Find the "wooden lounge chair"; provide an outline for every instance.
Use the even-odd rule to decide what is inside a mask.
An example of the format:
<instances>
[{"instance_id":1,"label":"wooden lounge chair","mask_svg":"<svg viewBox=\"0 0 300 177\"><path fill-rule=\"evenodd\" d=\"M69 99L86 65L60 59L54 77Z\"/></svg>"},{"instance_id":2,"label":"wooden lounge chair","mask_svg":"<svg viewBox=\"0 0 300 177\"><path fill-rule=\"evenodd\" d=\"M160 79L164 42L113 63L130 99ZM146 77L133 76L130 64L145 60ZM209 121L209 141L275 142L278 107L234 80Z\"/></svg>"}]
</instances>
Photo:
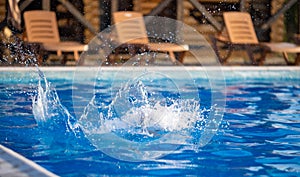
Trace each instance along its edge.
<instances>
[{"instance_id":1,"label":"wooden lounge chair","mask_svg":"<svg viewBox=\"0 0 300 177\"><path fill-rule=\"evenodd\" d=\"M27 11L24 13L24 17L26 32L26 39L28 43L40 43L43 50L48 51L57 52L57 56L61 56L63 52L74 52L74 59L77 61L79 58L79 52L87 50L87 46L77 42L73 41L60 41L60 39L57 22L56 15L54 12L51 11L36 10L32 11Z\"/></svg>"},{"instance_id":2,"label":"wooden lounge chair","mask_svg":"<svg viewBox=\"0 0 300 177\"><path fill-rule=\"evenodd\" d=\"M167 43L165 42L161 43L157 43L149 42L143 17L141 13L129 11L122 11L113 13L113 18L116 28L118 38L118 42L125 46L129 46L129 48L134 50L128 51L133 53L137 51L136 48L142 48L142 50L157 52L161 52L168 53L173 63L176 63L176 61L183 62L184 55L187 50L188 52L188 46L180 45L173 43ZM178 53L178 59L176 59L175 53Z\"/></svg>"},{"instance_id":3,"label":"wooden lounge chair","mask_svg":"<svg viewBox=\"0 0 300 177\"><path fill-rule=\"evenodd\" d=\"M253 64L257 65L262 65L268 52L277 52L282 53L285 60L287 64L292 64L288 60L287 53L296 53L300 52L300 47L298 47L294 44L290 43L263 43L258 41L254 28L250 14L246 12L224 12L223 14L225 26L226 27L222 33L215 36L211 37L212 41L212 45L221 63L225 63L230 56L233 50L238 48L239 49L245 49L249 57ZM222 55L220 47L218 46L218 42L222 43L222 45L228 47L225 53ZM259 57L257 57L256 53L259 53Z\"/></svg>"},{"instance_id":4,"label":"wooden lounge chair","mask_svg":"<svg viewBox=\"0 0 300 177\"><path fill-rule=\"evenodd\" d=\"M262 45L266 46L267 50L266 52L275 52L282 53L284 59L288 66L289 65L300 65L300 61L299 56L296 57L294 62L289 61L289 57L288 54L291 53L296 53L298 56L300 53L300 46L297 45L293 43L281 42L279 43L262 43Z\"/></svg>"}]
</instances>

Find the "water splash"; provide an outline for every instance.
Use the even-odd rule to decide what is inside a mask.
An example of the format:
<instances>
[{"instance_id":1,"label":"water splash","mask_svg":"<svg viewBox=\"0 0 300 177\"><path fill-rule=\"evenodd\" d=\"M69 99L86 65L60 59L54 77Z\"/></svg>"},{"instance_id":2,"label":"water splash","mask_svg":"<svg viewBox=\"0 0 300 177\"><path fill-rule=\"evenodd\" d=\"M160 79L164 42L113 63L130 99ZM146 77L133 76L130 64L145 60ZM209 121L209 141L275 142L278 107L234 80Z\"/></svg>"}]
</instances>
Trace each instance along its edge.
<instances>
[{"instance_id":1,"label":"water splash","mask_svg":"<svg viewBox=\"0 0 300 177\"><path fill-rule=\"evenodd\" d=\"M117 91L112 101L108 105L99 103L98 97L95 95L85 109L83 114L77 122L89 140L96 148L109 155L118 159L130 161L153 160L177 150L182 146L190 146L193 150L201 137L201 133L205 125L207 114L210 110L201 110L199 100L189 99L181 99L176 93L174 97L160 97L157 99L156 91L151 90L148 85L139 80L139 81L129 84L128 83Z\"/></svg>"},{"instance_id":2,"label":"water splash","mask_svg":"<svg viewBox=\"0 0 300 177\"><path fill-rule=\"evenodd\" d=\"M185 99L187 100L165 98L159 100L150 98L153 96L147 90L145 85L140 81L132 85L127 85L119 90L112 101L108 106L99 105L97 98L95 95L85 110L79 121L80 126L86 130L86 133L103 133L114 132L120 130L129 130L133 133L141 133L150 136L154 136L149 132L150 128L152 130L169 132L192 128L196 121L202 121L203 119L201 116L200 105L198 101L191 99Z\"/></svg>"},{"instance_id":3,"label":"water splash","mask_svg":"<svg viewBox=\"0 0 300 177\"><path fill-rule=\"evenodd\" d=\"M77 121L61 103L57 93L40 70L38 70L40 78L37 90L37 94L33 99L32 107L35 120L46 138L43 142L51 146L65 146L65 149L73 143L78 144L77 139L83 138L96 148L109 155L118 159L130 161L153 160L177 150L182 146L186 146L190 146L192 150L200 140L204 130L210 110L201 110L199 100L189 99L182 99L175 93L171 96L163 98L157 96L143 81L138 81L133 84L128 84L118 90L110 103L102 104L99 98L96 94L85 108L83 113Z\"/></svg>"},{"instance_id":4,"label":"water splash","mask_svg":"<svg viewBox=\"0 0 300 177\"><path fill-rule=\"evenodd\" d=\"M41 142L45 145L54 147L52 146L64 146L59 148L64 148L68 146L72 143L74 143L74 139L78 140L82 137L82 132L79 127L76 126L74 117L68 111L61 103L57 93L55 89L51 87L51 83L47 81L46 77L44 76L43 72L38 69L38 73L40 78L38 84L37 90L37 94L32 99L32 108L33 114L39 129L42 136Z\"/></svg>"},{"instance_id":5,"label":"water splash","mask_svg":"<svg viewBox=\"0 0 300 177\"><path fill-rule=\"evenodd\" d=\"M0 46L1 50L3 50L3 54L0 58L0 64L3 65L10 65L8 66L15 65L34 66L38 64L39 52L40 48L38 44L30 44L25 42L15 35L7 36L3 34L0 33L0 37L2 41L1 45Z\"/></svg>"},{"instance_id":6,"label":"water splash","mask_svg":"<svg viewBox=\"0 0 300 177\"><path fill-rule=\"evenodd\" d=\"M96 105L95 96L86 108L84 113L79 121L80 126L84 129L86 134L99 134L113 132L137 134L144 135L150 137L154 137L155 132L165 132L180 131L185 129L189 129L194 127L197 121L202 121L201 111L199 109L199 104L194 100L175 101L171 106L163 105L159 102L153 105L147 104L137 107L133 106L128 110L120 117L116 116L117 114L113 108L115 106L113 101L107 108L109 112L105 115L101 112L97 111L102 109Z\"/></svg>"}]
</instances>

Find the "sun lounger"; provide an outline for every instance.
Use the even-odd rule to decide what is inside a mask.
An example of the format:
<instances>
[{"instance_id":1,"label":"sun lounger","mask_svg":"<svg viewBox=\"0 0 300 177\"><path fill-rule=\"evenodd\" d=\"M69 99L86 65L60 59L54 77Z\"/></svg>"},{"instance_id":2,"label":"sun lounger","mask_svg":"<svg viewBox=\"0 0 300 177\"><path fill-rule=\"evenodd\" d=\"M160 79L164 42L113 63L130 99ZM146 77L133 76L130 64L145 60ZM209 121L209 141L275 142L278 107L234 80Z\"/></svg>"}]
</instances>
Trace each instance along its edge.
<instances>
[{"instance_id":1,"label":"sun lounger","mask_svg":"<svg viewBox=\"0 0 300 177\"><path fill-rule=\"evenodd\" d=\"M137 52L136 48L143 48L143 50L157 52L161 52L168 53L173 63L175 63L178 61L182 63L183 62L184 54L188 50L188 46L179 45L174 43L165 43L167 42L157 43L149 42L146 29L144 20L142 14L137 12L125 11L121 11L113 13L113 19L116 27L118 42L125 46L129 46L135 50L131 50L132 54L133 53ZM176 58L175 53L179 53L178 58Z\"/></svg>"},{"instance_id":2,"label":"sun lounger","mask_svg":"<svg viewBox=\"0 0 300 177\"><path fill-rule=\"evenodd\" d=\"M229 58L231 54L234 49L245 49L250 59L254 65L262 65L265 60L267 52L277 52L282 53L285 60L288 65L291 64L288 59L288 53L300 53L300 47L292 43L284 43L286 42L275 43L259 42L257 38L251 18L250 14L246 12L224 12L223 15L225 24L225 28L222 34L219 34L215 36L211 37L214 50L221 63L226 63L227 59ZM228 47L224 54L221 53L221 48L218 44L219 41L224 46ZM258 53L259 57L255 54Z\"/></svg>"},{"instance_id":3,"label":"sun lounger","mask_svg":"<svg viewBox=\"0 0 300 177\"><path fill-rule=\"evenodd\" d=\"M87 46L75 41L60 41L60 39L57 22L56 15L54 12L51 11L35 10L33 11L28 11L24 13L24 19L25 23L26 33L27 42L32 43L40 43L42 48L47 51L52 51L57 52L57 56L61 56L63 52L73 52L75 61L78 61L79 57L79 52L87 50Z\"/></svg>"}]
</instances>

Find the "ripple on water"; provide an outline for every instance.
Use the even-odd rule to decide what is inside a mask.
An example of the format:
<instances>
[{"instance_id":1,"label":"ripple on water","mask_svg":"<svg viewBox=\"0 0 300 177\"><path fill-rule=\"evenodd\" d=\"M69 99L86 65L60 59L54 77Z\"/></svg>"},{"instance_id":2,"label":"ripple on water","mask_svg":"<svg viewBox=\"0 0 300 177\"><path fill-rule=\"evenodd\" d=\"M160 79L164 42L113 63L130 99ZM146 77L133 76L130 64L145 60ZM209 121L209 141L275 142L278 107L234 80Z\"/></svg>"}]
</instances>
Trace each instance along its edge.
<instances>
[{"instance_id":1,"label":"ripple on water","mask_svg":"<svg viewBox=\"0 0 300 177\"><path fill-rule=\"evenodd\" d=\"M229 150L224 150L213 152L212 153L212 154L223 157L243 157L252 156L252 153L248 151L240 149L231 149Z\"/></svg>"}]
</instances>

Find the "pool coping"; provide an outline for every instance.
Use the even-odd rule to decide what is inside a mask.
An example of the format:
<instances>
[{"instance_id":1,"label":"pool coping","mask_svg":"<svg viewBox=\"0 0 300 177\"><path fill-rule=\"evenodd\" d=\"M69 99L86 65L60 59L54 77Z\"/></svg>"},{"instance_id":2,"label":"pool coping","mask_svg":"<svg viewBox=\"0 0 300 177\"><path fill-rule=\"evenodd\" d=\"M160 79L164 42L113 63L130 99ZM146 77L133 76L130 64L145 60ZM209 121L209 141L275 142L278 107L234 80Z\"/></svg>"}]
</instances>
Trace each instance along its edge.
<instances>
[{"instance_id":1,"label":"pool coping","mask_svg":"<svg viewBox=\"0 0 300 177\"><path fill-rule=\"evenodd\" d=\"M133 66L134 67L128 66L118 66L114 67L100 66L66 66L42 66L37 68L41 69L39 70L48 71L67 71L84 70L97 69L101 68L101 70L107 71L111 71L123 69L129 69L129 70L133 68L142 70L146 68L150 70L154 69L157 70L173 70L176 68L180 69L197 70L212 70L233 71L244 71L242 70L257 71L265 70L269 71L286 70L300 70L300 66L137 66L139 67ZM21 71L36 70L37 67L22 67L16 66L12 67L10 66L8 67L0 67L0 71Z\"/></svg>"},{"instance_id":2,"label":"pool coping","mask_svg":"<svg viewBox=\"0 0 300 177\"><path fill-rule=\"evenodd\" d=\"M55 174L47 170L34 162L30 160L10 149L0 144L0 176L35 176L44 177L42 176L49 177L58 177Z\"/></svg>"}]
</instances>

